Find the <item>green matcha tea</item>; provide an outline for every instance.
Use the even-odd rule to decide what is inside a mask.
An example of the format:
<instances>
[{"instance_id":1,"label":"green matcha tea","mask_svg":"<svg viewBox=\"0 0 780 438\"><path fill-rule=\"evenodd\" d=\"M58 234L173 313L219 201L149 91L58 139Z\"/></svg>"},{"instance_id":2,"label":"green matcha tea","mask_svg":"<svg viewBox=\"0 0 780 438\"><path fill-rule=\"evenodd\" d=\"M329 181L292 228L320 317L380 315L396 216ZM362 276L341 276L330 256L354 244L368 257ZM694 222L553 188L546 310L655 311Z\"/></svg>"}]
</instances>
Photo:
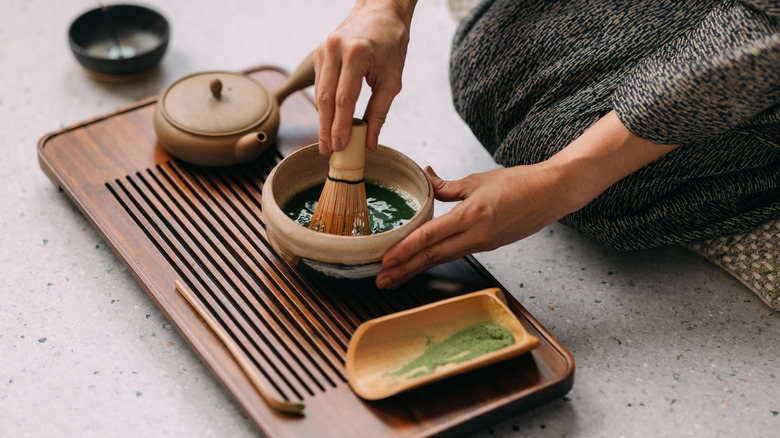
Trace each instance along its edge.
<instances>
[{"instance_id":1,"label":"green matcha tea","mask_svg":"<svg viewBox=\"0 0 780 438\"><path fill-rule=\"evenodd\" d=\"M401 226L413 217L419 207L416 201L409 196L376 183L366 182L365 184L368 206L368 211L370 222L370 234L377 234ZM285 203L282 209L288 216L302 226L308 227L325 183L321 183L308 188L295 195Z\"/></svg>"}]
</instances>

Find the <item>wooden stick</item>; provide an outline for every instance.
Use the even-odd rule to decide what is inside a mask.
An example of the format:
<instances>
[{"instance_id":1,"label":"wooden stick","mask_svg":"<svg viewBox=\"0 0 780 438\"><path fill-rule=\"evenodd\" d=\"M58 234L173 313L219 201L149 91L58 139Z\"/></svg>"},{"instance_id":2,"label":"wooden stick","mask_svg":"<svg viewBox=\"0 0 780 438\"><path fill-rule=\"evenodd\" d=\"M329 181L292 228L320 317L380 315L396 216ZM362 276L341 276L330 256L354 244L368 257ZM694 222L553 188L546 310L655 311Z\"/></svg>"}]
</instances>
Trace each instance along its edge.
<instances>
[{"instance_id":1,"label":"wooden stick","mask_svg":"<svg viewBox=\"0 0 780 438\"><path fill-rule=\"evenodd\" d=\"M222 327L214 321L186 287L179 280L175 280L175 289L185 298L228 349L236 361L253 384L261 396L271 407L284 413L297 414L303 414L304 403L277 398L267 387L254 370L243 352Z\"/></svg>"}]
</instances>

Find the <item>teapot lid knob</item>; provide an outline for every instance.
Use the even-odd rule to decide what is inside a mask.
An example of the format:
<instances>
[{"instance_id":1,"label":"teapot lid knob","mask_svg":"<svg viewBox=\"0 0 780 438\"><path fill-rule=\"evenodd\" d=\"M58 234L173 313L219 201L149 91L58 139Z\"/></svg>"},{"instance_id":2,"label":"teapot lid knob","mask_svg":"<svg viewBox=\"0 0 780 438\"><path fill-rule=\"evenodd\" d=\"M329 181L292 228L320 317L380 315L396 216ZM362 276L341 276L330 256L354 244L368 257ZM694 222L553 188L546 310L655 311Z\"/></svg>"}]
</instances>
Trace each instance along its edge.
<instances>
[{"instance_id":1,"label":"teapot lid knob","mask_svg":"<svg viewBox=\"0 0 780 438\"><path fill-rule=\"evenodd\" d=\"M222 88L223 87L222 83L219 79L215 79L210 82L210 88L211 92L215 99L219 99L221 98L221 94Z\"/></svg>"}]
</instances>

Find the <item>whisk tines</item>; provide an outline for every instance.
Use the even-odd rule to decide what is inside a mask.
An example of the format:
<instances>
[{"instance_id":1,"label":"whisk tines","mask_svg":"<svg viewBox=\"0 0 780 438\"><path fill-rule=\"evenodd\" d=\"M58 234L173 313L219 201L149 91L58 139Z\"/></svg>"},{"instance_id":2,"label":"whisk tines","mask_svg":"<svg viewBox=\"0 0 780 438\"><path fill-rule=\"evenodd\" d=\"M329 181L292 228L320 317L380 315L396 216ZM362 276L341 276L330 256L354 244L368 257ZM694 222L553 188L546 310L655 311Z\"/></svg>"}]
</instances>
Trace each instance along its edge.
<instances>
[{"instance_id":1,"label":"whisk tines","mask_svg":"<svg viewBox=\"0 0 780 438\"><path fill-rule=\"evenodd\" d=\"M316 231L330 234L352 236L370 234L370 227L364 179L366 123L359 119L353 119L352 135L349 143L343 151L335 152L331 155L329 170L327 178L310 223L309 228Z\"/></svg>"}]
</instances>

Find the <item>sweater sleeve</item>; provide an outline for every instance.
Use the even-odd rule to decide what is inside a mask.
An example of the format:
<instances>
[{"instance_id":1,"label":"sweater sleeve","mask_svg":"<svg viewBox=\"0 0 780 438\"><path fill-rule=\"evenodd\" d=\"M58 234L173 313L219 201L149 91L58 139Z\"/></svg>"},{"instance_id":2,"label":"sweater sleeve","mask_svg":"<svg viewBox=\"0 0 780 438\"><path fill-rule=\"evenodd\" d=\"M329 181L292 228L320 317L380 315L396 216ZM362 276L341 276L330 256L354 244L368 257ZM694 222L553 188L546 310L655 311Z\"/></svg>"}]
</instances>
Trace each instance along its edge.
<instances>
[{"instance_id":1,"label":"sweater sleeve","mask_svg":"<svg viewBox=\"0 0 780 438\"><path fill-rule=\"evenodd\" d=\"M714 7L698 27L677 39L661 47L642 61L620 81L612 97L612 105L621 120L630 131L645 139L661 144L681 144L702 141L747 123L760 115L780 123L780 1L764 0L745 1L725 0Z\"/></svg>"}]
</instances>

